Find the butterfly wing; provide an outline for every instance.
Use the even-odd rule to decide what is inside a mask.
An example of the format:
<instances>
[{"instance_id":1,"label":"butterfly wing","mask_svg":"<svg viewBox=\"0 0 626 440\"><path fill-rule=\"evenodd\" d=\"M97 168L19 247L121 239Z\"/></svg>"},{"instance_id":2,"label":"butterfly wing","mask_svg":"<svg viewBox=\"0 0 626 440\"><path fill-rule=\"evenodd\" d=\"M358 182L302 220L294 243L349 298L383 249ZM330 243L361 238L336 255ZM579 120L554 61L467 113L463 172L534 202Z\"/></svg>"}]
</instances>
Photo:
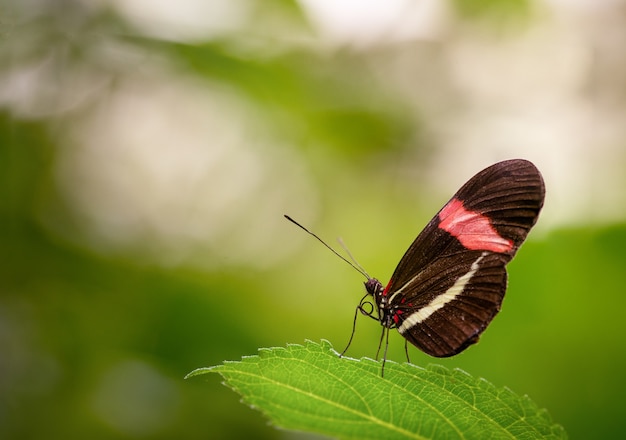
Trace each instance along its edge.
<instances>
[{"instance_id":1,"label":"butterfly wing","mask_svg":"<svg viewBox=\"0 0 626 440\"><path fill-rule=\"evenodd\" d=\"M471 178L436 215L414 241L402 258L384 291L395 326L405 338L428 354L438 357L453 356L475 342L499 310L506 289L507 277L505 266L513 257L536 221L544 199L545 190L542 176L533 164L524 160L510 160L494 164Z\"/></svg>"}]
</instances>

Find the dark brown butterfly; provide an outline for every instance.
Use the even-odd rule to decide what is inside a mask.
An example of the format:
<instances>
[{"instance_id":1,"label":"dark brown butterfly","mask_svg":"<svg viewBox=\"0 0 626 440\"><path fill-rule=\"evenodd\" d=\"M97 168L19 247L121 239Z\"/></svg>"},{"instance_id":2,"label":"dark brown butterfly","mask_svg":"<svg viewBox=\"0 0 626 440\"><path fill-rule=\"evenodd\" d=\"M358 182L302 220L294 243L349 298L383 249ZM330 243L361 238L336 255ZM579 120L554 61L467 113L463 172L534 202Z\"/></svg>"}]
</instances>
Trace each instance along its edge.
<instances>
[{"instance_id":1,"label":"dark brown butterfly","mask_svg":"<svg viewBox=\"0 0 626 440\"><path fill-rule=\"evenodd\" d=\"M401 259L385 288L377 279L369 277L363 269L345 259L315 235L288 217L292 221L314 236L365 276L366 293L357 307L354 321L359 312L378 320L383 327L379 347L385 339L384 365L388 343L388 330L396 328L403 337L424 352L434 357L448 357L459 353L475 342L500 309L507 285L506 265L513 257L536 222L544 201L545 189L541 174L531 162L519 159L499 162L476 174L452 197L419 234ZM344 354L350 345L354 332L354 325L352 333Z\"/></svg>"}]
</instances>

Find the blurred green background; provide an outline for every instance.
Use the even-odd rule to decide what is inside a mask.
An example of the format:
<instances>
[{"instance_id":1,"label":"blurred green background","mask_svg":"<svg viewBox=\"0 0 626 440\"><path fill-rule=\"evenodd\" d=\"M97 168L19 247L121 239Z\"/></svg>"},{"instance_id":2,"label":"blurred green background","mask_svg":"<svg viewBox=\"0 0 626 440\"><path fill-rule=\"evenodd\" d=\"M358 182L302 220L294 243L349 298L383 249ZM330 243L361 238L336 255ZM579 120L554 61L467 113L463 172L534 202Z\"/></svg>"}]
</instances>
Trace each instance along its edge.
<instances>
[{"instance_id":1,"label":"blurred green background","mask_svg":"<svg viewBox=\"0 0 626 440\"><path fill-rule=\"evenodd\" d=\"M543 171L547 188L546 206L537 226L509 269L510 285L502 311L476 346L451 359L434 360L412 349L412 362L456 367L529 396L565 427L572 439L621 438L626 427L623 397L626 386L625 272L626 264L626 12L620 2L441 1L345 2L268 0L152 2L144 1L0 1L0 439L168 439L309 438L313 436L276 430L215 378L183 381L190 370L257 353L257 348L328 339L341 351L349 336L354 308L363 294L362 277L281 217L286 212L332 242L339 234L369 273L385 282L413 238L459 186L480 169L503 158L529 158ZM349 356L374 356L381 328L375 322L361 318ZM389 359L404 361L402 338L392 334Z\"/></svg>"}]
</instances>

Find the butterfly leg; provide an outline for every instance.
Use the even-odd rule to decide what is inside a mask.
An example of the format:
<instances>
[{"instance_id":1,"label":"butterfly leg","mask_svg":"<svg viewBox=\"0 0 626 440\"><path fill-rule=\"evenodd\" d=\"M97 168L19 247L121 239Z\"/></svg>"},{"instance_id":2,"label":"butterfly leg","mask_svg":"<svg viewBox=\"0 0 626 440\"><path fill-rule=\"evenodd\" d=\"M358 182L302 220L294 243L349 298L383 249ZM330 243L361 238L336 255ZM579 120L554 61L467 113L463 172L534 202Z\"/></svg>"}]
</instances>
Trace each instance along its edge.
<instances>
[{"instance_id":1,"label":"butterfly leg","mask_svg":"<svg viewBox=\"0 0 626 440\"><path fill-rule=\"evenodd\" d=\"M371 316L371 312L368 313L363 307L363 303L369 294L366 294L361 300L355 310L351 335L345 349L341 352L340 357L342 357L346 353L352 342L355 333L357 317L359 312L365 315Z\"/></svg>"},{"instance_id":2,"label":"butterfly leg","mask_svg":"<svg viewBox=\"0 0 626 440\"><path fill-rule=\"evenodd\" d=\"M383 331L380 339L378 349L376 355L376 360L378 360L379 353L383 342L383 338L385 341L385 348L384 350L381 370L381 377L384 377L384 369L386 361L389 342L389 329L385 327L383 327Z\"/></svg>"},{"instance_id":3,"label":"butterfly leg","mask_svg":"<svg viewBox=\"0 0 626 440\"><path fill-rule=\"evenodd\" d=\"M408 341L409 340L405 339L405 352L408 364L409 363L410 363L409 353L408 352Z\"/></svg>"}]
</instances>

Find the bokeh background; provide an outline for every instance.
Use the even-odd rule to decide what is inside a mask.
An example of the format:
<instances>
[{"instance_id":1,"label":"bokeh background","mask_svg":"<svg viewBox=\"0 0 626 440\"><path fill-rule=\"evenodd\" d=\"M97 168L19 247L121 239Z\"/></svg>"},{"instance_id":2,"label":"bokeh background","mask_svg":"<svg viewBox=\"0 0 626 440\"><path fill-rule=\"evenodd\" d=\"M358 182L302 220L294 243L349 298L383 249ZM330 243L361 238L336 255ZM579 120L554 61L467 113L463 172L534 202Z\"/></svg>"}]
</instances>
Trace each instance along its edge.
<instances>
[{"instance_id":1,"label":"bokeh background","mask_svg":"<svg viewBox=\"0 0 626 440\"><path fill-rule=\"evenodd\" d=\"M385 282L413 238L456 189L477 171L501 159L530 158L544 173L548 194L541 220L509 269L510 285L502 311L477 345L452 359L434 360L412 349L412 362L456 367L529 396L565 427L572 439L619 438L625 433L626 349L626 4L622 1L558 0L395 0L391 1L273 0L23 0L1 1L0 11L0 439L236 439L240 438L301 439L315 436L275 430L214 377L183 381L189 371L254 354L257 349L326 338L341 351L349 336L354 308L363 294L362 277L281 216L286 212L333 243L339 235L368 272ZM373 356L381 329L374 321L360 319L350 356ZM389 359L404 361L402 338L393 334Z\"/></svg>"}]
</instances>

